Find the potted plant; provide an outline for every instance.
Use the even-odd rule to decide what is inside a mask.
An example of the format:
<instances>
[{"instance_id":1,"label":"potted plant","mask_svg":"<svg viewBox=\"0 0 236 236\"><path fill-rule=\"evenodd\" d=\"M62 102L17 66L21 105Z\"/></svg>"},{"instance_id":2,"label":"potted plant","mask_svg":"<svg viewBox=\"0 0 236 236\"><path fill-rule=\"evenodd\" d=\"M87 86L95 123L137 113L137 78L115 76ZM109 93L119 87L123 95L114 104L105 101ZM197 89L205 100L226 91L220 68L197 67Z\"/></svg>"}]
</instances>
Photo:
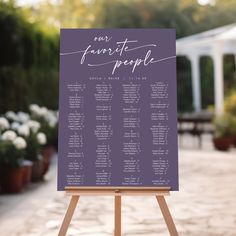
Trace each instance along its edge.
<instances>
[{"instance_id":1,"label":"potted plant","mask_svg":"<svg viewBox=\"0 0 236 236\"><path fill-rule=\"evenodd\" d=\"M15 132L11 130L9 130L4 132L1 136L0 145L0 182L1 188L3 192L13 193L17 193L21 191L23 186L23 175L22 162L24 158L25 153L25 149L27 145L25 140L21 137L17 136Z\"/></svg>"},{"instance_id":2,"label":"potted plant","mask_svg":"<svg viewBox=\"0 0 236 236\"><path fill-rule=\"evenodd\" d=\"M41 144L40 144L37 136L39 128L40 128L40 123L36 121L32 120L28 120L28 121L20 126L17 131L18 131L19 135L21 135L25 137L27 144L25 159L32 162L32 171L31 180L32 182L36 182L42 179L43 171L43 165L42 156L40 155L41 149Z\"/></svg>"},{"instance_id":3,"label":"potted plant","mask_svg":"<svg viewBox=\"0 0 236 236\"><path fill-rule=\"evenodd\" d=\"M225 110L226 112L231 114L235 120L236 118L236 93L234 92L233 92L226 98L225 103ZM235 124L236 122L235 122L232 124L234 131L231 136L231 142L236 148L236 131L235 126L236 126Z\"/></svg>"},{"instance_id":4,"label":"potted plant","mask_svg":"<svg viewBox=\"0 0 236 236\"><path fill-rule=\"evenodd\" d=\"M57 149L58 133L58 120L57 113L44 107L39 107L39 106L35 104L30 104L29 108L31 112L31 118L39 122L40 123L40 127L39 131L45 134L47 138L47 142L43 145L42 149L42 153L44 164L44 172L45 174L48 170L50 165L51 159L54 153Z\"/></svg>"},{"instance_id":5,"label":"potted plant","mask_svg":"<svg viewBox=\"0 0 236 236\"><path fill-rule=\"evenodd\" d=\"M51 159L57 148L57 125L53 126L49 125L50 124L46 121L41 121L41 126L40 131L45 134L47 138L47 142L44 145L42 149L42 155L44 160L45 170L45 174L48 170L50 165Z\"/></svg>"},{"instance_id":6,"label":"potted plant","mask_svg":"<svg viewBox=\"0 0 236 236\"><path fill-rule=\"evenodd\" d=\"M25 160L25 158L22 163L23 174L23 178L22 181L24 186L28 185L31 181L32 175L32 170L33 162L29 160Z\"/></svg>"},{"instance_id":7,"label":"potted plant","mask_svg":"<svg viewBox=\"0 0 236 236\"><path fill-rule=\"evenodd\" d=\"M215 131L214 135L213 140L214 145L217 150L225 151L229 150L231 143L231 139L232 135L235 131L235 122L234 117L233 117L229 114L225 114L215 118L214 123Z\"/></svg>"},{"instance_id":8,"label":"potted plant","mask_svg":"<svg viewBox=\"0 0 236 236\"><path fill-rule=\"evenodd\" d=\"M33 165L32 166L32 176L31 180L32 182L36 182L42 179L44 167L43 164L42 156L40 154L40 145L38 142L37 135L38 134L31 131L28 137L26 139L27 143L26 154L26 160L28 160L32 161Z\"/></svg>"},{"instance_id":9,"label":"potted plant","mask_svg":"<svg viewBox=\"0 0 236 236\"><path fill-rule=\"evenodd\" d=\"M32 119L37 121L40 123L40 127L39 131L45 133L45 134L47 137L47 145L44 146L46 147L50 147L54 149L55 150L57 150L58 130L58 115L56 111L48 110L47 108L43 107L39 107L39 106L35 104L31 104L29 107L30 110L32 115L31 114Z\"/></svg>"},{"instance_id":10,"label":"potted plant","mask_svg":"<svg viewBox=\"0 0 236 236\"><path fill-rule=\"evenodd\" d=\"M42 132L39 132L37 135L37 139L38 143L41 145L41 152L43 163L43 175L45 175L49 169L50 163L51 158L52 154L53 151L50 149L50 145L48 148L47 143L47 139L46 135Z\"/></svg>"},{"instance_id":11,"label":"potted plant","mask_svg":"<svg viewBox=\"0 0 236 236\"><path fill-rule=\"evenodd\" d=\"M22 163L23 175L23 185L26 185L30 183L32 175L32 170L33 162L29 160L24 159ZM18 134L26 139L28 137L30 133L30 129L28 125L24 124L20 124L20 123L13 122L11 126L12 129L16 130Z\"/></svg>"}]
</instances>

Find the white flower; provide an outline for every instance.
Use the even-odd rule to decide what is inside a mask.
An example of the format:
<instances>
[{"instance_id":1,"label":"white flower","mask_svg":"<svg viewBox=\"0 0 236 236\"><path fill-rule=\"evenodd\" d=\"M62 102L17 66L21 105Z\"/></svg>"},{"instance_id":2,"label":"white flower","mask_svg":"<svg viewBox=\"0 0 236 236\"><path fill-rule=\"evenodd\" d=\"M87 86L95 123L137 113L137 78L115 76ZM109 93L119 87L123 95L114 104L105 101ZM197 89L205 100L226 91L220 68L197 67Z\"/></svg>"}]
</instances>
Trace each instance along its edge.
<instances>
[{"instance_id":1,"label":"white flower","mask_svg":"<svg viewBox=\"0 0 236 236\"><path fill-rule=\"evenodd\" d=\"M48 109L45 107L41 107L40 112L41 112L41 116L44 117L46 117L48 113Z\"/></svg>"},{"instance_id":2,"label":"white flower","mask_svg":"<svg viewBox=\"0 0 236 236\"><path fill-rule=\"evenodd\" d=\"M18 122L14 121L11 125L11 129L16 130L17 130L20 125Z\"/></svg>"},{"instance_id":3,"label":"white flower","mask_svg":"<svg viewBox=\"0 0 236 236\"><path fill-rule=\"evenodd\" d=\"M32 111L36 110L40 108L37 104L30 104L29 107L30 111Z\"/></svg>"},{"instance_id":4,"label":"white flower","mask_svg":"<svg viewBox=\"0 0 236 236\"><path fill-rule=\"evenodd\" d=\"M1 139L7 141L12 141L13 142L16 138L17 136L15 132L11 130L7 130L9 131L5 131L2 135Z\"/></svg>"},{"instance_id":5,"label":"white flower","mask_svg":"<svg viewBox=\"0 0 236 236\"><path fill-rule=\"evenodd\" d=\"M36 104L31 104L29 107L30 110L32 114L37 115L39 113L40 107Z\"/></svg>"},{"instance_id":6,"label":"white flower","mask_svg":"<svg viewBox=\"0 0 236 236\"><path fill-rule=\"evenodd\" d=\"M26 141L21 137L17 137L13 142L14 146L18 149L21 150L21 149L25 149L27 145Z\"/></svg>"},{"instance_id":7,"label":"white flower","mask_svg":"<svg viewBox=\"0 0 236 236\"><path fill-rule=\"evenodd\" d=\"M3 117L0 117L0 130L4 130L9 128L10 127L9 123L7 119Z\"/></svg>"},{"instance_id":8,"label":"white flower","mask_svg":"<svg viewBox=\"0 0 236 236\"><path fill-rule=\"evenodd\" d=\"M15 112L11 111L7 111L6 114L5 114L8 119L14 121L18 121L18 117Z\"/></svg>"},{"instance_id":9,"label":"white flower","mask_svg":"<svg viewBox=\"0 0 236 236\"><path fill-rule=\"evenodd\" d=\"M50 127L54 128L56 126L57 122L57 120L51 120L48 122Z\"/></svg>"},{"instance_id":10,"label":"white flower","mask_svg":"<svg viewBox=\"0 0 236 236\"><path fill-rule=\"evenodd\" d=\"M33 111L38 109L40 107L36 104L30 104L29 107L30 111Z\"/></svg>"},{"instance_id":11,"label":"white flower","mask_svg":"<svg viewBox=\"0 0 236 236\"><path fill-rule=\"evenodd\" d=\"M45 118L48 123L50 127L55 127L58 121L58 120L54 112L49 110L46 117Z\"/></svg>"},{"instance_id":12,"label":"white flower","mask_svg":"<svg viewBox=\"0 0 236 236\"><path fill-rule=\"evenodd\" d=\"M26 125L35 133L39 130L40 126L40 123L36 121L32 120L30 120L26 122Z\"/></svg>"},{"instance_id":13,"label":"white flower","mask_svg":"<svg viewBox=\"0 0 236 236\"><path fill-rule=\"evenodd\" d=\"M46 136L44 133L40 132L37 134L37 139L39 144L42 145L46 144L47 141Z\"/></svg>"},{"instance_id":14,"label":"white flower","mask_svg":"<svg viewBox=\"0 0 236 236\"><path fill-rule=\"evenodd\" d=\"M43 117L45 118L47 116L48 110L46 107L40 107L36 104L31 104L29 107L30 110L32 114L39 117Z\"/></svg>"},{"instance_id":15,"label":"white flower","mask_svg":"<svg viewBox=\"0 0 236 236\"><path fill-rule=\"evenodd\" d=\"M25 123L29 120L30 117L28 116L30 115L24 112L21 111L17 113L18 119L20 122Z\"/></svg>"},{"instance_id":16,"label":"white flower","mask_svg":"<svg viewBox=\"0 0 236 236\"><path fill-rule=\"evenodd\" d=\"M28 137L30 133L30 130L28 125L24 124L22 125L20 125L17 130L18 134L23 136Z\"/></svg>"}]
</instances>

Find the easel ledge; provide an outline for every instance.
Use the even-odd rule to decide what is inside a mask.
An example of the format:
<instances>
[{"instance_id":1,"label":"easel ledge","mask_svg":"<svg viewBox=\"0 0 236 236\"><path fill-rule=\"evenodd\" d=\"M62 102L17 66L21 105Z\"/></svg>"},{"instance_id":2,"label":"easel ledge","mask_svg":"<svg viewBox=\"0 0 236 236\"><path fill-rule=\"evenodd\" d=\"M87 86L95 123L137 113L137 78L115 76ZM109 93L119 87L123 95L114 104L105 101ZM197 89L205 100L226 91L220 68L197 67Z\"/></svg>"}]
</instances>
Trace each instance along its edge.
<instances>
[{"instance_id":1,"label":"easel ledge","mask_svg":"<svg viewBox=\"0 0 236 236\"><path fill-rule=\"evenodd\" d=\"M107 196L135 196L133 195L140 196L144 196L149 195L151 196L170 195L170 192L171 188L169 187L116 187L118 188L110 187L65 187L66 196L67 195L82 196L92 196L96 195Z\"/></svg>"},{"instance_id":2,"label":"easel ledge","mask_svg":"<svg viewBox=\"0 0 236 236\"><path fill-rule=\"evenodd\" d=\"M175 225L168 207L164 196L170 195L171 187L115 187L117 188L111 187L66 187L65 189L66 195L71 196L71 200L65 216L58 235L61 236L65 236L67 231L76 207L79 200L80 196L114 196L115 198L114 206L115 210L115 215L114 222L115 226L114 235L117 236L121 236L121 200L122 196L155 196L159 205L168 229L171 236L178 236L178 233L176 229Z\"/></svg>"}]
</instances>

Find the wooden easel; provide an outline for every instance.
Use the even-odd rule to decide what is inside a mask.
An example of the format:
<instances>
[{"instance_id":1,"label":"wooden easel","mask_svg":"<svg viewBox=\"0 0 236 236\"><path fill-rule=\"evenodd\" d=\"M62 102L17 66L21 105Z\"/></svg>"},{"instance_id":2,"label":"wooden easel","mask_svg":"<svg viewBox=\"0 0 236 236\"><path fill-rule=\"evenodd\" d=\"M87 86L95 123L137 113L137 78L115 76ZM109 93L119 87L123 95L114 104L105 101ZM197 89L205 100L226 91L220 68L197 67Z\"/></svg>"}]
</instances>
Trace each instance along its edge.
<instances>
[{"instance_id":1,"label":"wooden easel","mask_svg":"<svg viewBox=\"0 0 236 236\"><path fill-rule=\"evenodd\" d=\"M58 236L66 236L67 231L76 207L80 196L98 196L98 195L114 196L115 198L115 225L114 236L121 236L121 196L136 196L149 195L156 196L156 198L162 213L168 229L171 236L178 236L178 233L164 197L165 196L170 194L170 188L168 187L155 188L149 187L134 187L130 188L126 187L119 187L117 190L113 187L66 187L65 189L66 195L71 196L70 204L69 205L65 216L59 232Z\"/></svg>"}]
</instances>

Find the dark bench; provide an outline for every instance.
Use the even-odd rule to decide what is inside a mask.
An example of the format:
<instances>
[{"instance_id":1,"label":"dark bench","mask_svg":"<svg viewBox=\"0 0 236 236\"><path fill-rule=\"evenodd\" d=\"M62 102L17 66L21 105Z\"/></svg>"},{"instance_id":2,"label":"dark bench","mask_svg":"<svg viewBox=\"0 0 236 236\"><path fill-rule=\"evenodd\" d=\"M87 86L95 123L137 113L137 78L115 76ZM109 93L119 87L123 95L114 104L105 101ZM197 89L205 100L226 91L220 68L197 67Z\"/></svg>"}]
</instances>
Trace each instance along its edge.
<instances>
[{"instance_id":1,"label":"dark bench","mask_svg":"<svg viewBox=\"0 0 236 236\"><path fill-rule=\"evenodd\" d=\"M209 113L192 113L190 114L184 114L178 115L178 133L180 136L188 133L189 134L198 138L199 143L199 147L202 147L202 134L206 134L207 133L212 134L214 133L214 129L212 123L213 119L213 115Z\"/></svg>"}]
</instances>

